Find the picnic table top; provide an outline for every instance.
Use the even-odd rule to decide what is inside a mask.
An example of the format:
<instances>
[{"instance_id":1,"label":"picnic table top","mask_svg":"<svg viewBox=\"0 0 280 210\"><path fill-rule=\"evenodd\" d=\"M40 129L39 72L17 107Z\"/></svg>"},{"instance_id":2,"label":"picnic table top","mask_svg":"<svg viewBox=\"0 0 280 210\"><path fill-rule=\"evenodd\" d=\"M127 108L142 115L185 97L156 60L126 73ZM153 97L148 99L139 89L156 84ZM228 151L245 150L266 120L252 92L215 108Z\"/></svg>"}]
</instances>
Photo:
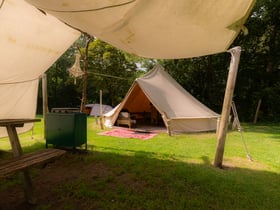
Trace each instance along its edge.
<instances>
[{"instance_id":1,"label":"picnic table top","mask_svg":"<svg viewBox=\"0 0 280 210\"><path fill-rule=\"evenodd\" d=\"M19 119L0 119L0 126L5 126L13 124L13 125L22 124L26 123L37 122L41 121L41 119L27 118L23 118Z\"/></svg>"}]
</instances>

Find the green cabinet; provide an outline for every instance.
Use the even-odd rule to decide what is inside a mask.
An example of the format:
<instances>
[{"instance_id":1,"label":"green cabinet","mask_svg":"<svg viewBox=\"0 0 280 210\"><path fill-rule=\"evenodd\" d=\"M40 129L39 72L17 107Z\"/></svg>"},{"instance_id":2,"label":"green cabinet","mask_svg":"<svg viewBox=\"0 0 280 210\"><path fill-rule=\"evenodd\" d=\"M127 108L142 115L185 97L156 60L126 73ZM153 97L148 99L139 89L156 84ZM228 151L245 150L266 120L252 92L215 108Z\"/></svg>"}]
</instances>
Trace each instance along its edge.
<instances>
[{"instance_id":1,"label":"green cabinet","mask_svg":"<svg viewBox=\"0 0 280 210\"><path fill-rule=\"evenodd\" d=\"M74 148L82 146L84 143L87 150L87 117L85 113L47 113L46 118L46 148L50 144L60 147L70 147Z\"/></svg>"}]
</instances>

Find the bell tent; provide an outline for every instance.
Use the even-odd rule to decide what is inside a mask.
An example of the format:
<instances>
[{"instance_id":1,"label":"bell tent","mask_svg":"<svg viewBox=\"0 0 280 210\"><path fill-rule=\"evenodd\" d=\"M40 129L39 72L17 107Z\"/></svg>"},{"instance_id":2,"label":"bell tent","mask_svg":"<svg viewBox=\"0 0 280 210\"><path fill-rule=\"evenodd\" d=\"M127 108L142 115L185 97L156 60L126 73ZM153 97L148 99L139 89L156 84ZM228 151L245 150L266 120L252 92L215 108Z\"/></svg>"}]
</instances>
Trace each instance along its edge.
<instances>
[{"instance_id":1,"label":"bell tent","mask_svg":"<svg viewBox=\"0 0 280 210\"><path fill-rule=\"evenodd\" d=\"M158 123L163 122L169 133L184 132L198 132L215 130L217 125L218 114L213 111L200 102L175 81L167 72L165 72L163 66L157 65L150 71L140 78L137 78L132 85L124 99L116 108L104 115L105 119L105 126L110 127L117 123L118 117L122 110L127 110L136 122L136 126L139 123L151 123L153 108L155 108L159 114Z\"/></svg>"}]
</instances>

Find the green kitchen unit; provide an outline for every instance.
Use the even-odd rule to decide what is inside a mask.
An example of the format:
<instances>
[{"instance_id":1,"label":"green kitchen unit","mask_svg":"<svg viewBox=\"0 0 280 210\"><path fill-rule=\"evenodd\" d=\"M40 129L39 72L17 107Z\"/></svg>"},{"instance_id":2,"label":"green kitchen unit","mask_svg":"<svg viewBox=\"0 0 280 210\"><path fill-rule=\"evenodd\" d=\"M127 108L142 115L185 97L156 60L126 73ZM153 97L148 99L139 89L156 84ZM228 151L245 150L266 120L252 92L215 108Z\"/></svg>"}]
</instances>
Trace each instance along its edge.
<instances>
[{"instance_id":1,"label":"green kitchen unit","mask_svg":"<svg viewBox=\"0 0 280 210\"><path fill-rule=\"evenodd\" d=\"M84 113L46 113L46 148L50 143L56 147L70 147L75 149L84 145L87 150L87 115Z\"/></svg>"}]
</instances>

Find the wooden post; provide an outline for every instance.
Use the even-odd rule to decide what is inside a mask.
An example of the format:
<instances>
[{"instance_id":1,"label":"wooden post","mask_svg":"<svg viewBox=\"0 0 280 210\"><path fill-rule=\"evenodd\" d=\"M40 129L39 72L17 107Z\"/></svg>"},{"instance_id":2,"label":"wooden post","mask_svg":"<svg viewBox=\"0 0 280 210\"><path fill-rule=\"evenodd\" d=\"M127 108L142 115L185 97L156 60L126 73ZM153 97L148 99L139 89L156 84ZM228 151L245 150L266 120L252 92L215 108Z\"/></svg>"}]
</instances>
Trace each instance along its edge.
<instances>
[{"instance_id":1,"label":"wooden post","mask_svg":"<svg viewBox=\"0 0 280 210\"><path fill-rule=\"evenodd\" d=\"M82 99L81 101L80 112L85 112L85 106L87 99L87 82L88 76L87 72L88 68L88 49L90 41L89 37L86 43L85 51L84 62L84 66L83 83Z\"/></svg>"},{"instance_id":2,"label":"wooden post","mask_svg":"<svg viewBox=\"0 0 280 210\"><path fill-rule=\"evenodd\" d=\"M263 99L259 99L258 102L257 108L255 114L253 123L256 124L257 122L257 120L260 108L262 100Z\"/></svg>"},{"instance_id":3,"label":"wooden post","mask_svg":"<svg viewBox=\"0 0 280 210\"><path fill-rule=\"evenodd\" d=\"M100 123L101 129L104 129L103 122L103 116L102 101L102 90L100 90Z\"/></svg>"},{"instance_id":4,"label":"wooden post","mask_svg":"<svg viewBox=\"0 0 280 210\"><path fill-rule=\"evenodd\" d=\"M44 138L46 138L46 114L49 110L48 109L48 101L47 84L47 77L45 73L44 73L41 78L42 78L42 92L43 108L43 115L44 123L43 121L44 125Z\"/></svg>"},{"instance_id":5,"label":"wooden post","mask_svg":"<svg viewBox=\"0 0 280 210\"><path fill-rule=\"evenodd\" d=\"M85 112L85 106L87 99L87 88L88 72L88 53L90 42L94 41L93 40L93 37L87 34L85 34L87 37L85 49L85 54L83 58L84 58L84 66L83 83L83 88L82 97L81 101L80 112Z\"/></svg>"},{"instance_id":6,"label":"wooden post","mask_svg":"<svg viewBox=\"0 0 280 210\"><path fill-rule=\"evenodd\" d=\"M231 53L231 61L229 70L227 83L226 88L223 105L218 134L218 141L217 145L215 158L214 162L214 166L217 167L222 168L222 165L224 150L225 143L230 114L233 95L238 68L240 57L241 51L241 47L238 46L233 48L227 51Z\"/></svg>"}]
</instances>

